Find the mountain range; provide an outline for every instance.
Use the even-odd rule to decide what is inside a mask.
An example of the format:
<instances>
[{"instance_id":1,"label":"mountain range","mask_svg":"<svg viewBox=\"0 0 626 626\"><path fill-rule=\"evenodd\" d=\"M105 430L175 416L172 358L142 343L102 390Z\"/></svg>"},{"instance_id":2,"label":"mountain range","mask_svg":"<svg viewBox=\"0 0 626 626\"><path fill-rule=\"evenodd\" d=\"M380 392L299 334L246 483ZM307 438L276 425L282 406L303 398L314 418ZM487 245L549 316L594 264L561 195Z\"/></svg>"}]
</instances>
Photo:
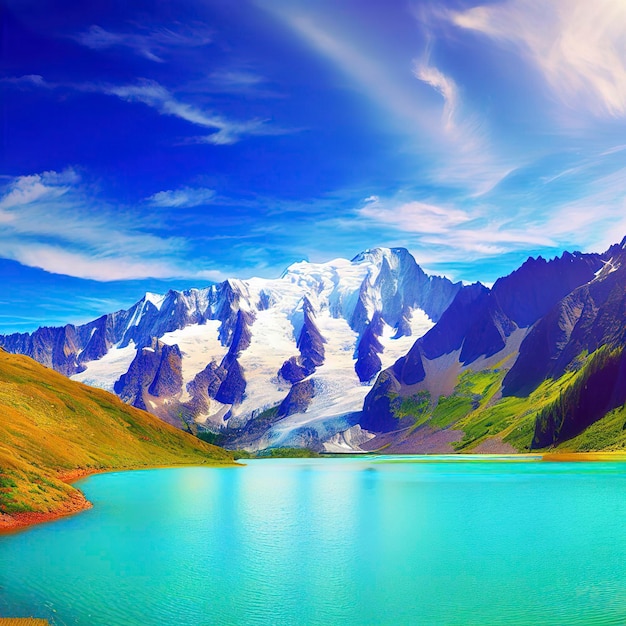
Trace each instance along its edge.
<instances>
[{"instance_id":1,"label":"mountain range","mask_svg":"<svg viewBox=\"0 0 626 626\"><path fill-rule=\"evenodd\" d=\"M148 411L179 427L218 434L230 445L256 449L279 445L320 445L322 441L352 427L378 372L404 354L443 314L463 285L425 274L406 249L372 249L349 261L341 259L321 264L302 262L290 266L279 279L230 280L202 289L156 295L148 293L131 308L103 316L91 322L0 337L0 345L7 351L25 354L71 378L112 391L129 404Z\"/></svg>"},{"instance_id":2,"label":"mountain range","mask_svg":"<svg viewBox=\"0 0 626 626\"><path fill-rule=\"evenodd\" d=\"M363 252L350 261L342 259L320 264L302 262L291 265L279 279L228 280L204 289L146 295L131 308L103 316L89 323L0 336L0 346L10 352L25 354L71 378L115 392L124 402L155 414L165 421L233 448L260 449L283 446L303 446L334 452L384 449L389 452L518 451L563 446L593 450L622 445L626 395L626 240L601 254L566 253L554 259L532 258L489 288L479 283L465 285L425 273L407 250L378 248Z\"/></svg>"}]
</instances>

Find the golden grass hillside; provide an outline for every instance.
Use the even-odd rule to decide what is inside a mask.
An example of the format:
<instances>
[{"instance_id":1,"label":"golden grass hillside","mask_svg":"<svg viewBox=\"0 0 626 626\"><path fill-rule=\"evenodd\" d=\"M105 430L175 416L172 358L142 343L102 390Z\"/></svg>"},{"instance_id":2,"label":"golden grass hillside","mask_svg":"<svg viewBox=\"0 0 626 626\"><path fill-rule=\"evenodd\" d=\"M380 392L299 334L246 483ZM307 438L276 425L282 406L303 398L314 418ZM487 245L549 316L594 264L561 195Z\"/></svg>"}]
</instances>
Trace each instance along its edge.
<instances>
[{"instance_id":1,"label":"golden grass hillside","mask_svg":"<svg viewBox=\"0 0 626 626\"><path fill-rule=\"evenodd\" d=\"M163 422L149 414L124 404L113 394L72 381L25 356L9 354L0 349L0 526L11 527L62 514L88 506L81 493L61 479L102 470L186 464L233 464L232 456L222 449L208 444Z\"/></svg>"}]
</instances>

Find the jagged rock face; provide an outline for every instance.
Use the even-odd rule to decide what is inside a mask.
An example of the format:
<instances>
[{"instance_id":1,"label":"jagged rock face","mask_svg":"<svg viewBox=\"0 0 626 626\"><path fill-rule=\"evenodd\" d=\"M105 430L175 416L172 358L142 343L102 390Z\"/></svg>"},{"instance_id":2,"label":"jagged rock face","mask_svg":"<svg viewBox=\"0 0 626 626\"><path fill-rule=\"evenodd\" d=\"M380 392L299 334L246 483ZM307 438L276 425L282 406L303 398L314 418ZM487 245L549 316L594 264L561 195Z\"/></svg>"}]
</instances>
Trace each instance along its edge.
<instances>
[{"instance_id":1,"label":"jagged rock face","mask_svg":"<svg viewBox=\"0 0 626 626\"><path fill-rule=\"evenodd\" d=\"M384 351L384 347L379 340L384 330L383 321L378 311L366 328L359 342L357 350L357 361L355 367L356 372L361 382L367 382L373 379L377 375L381 368L382 363L379 355Z\"/></svg>"},{"instance_id":2,"label":"jagged rock face","mask_svg":"<svg viewBox=\"0 0 626 626\"><path fill-rule=\"evenodd\" d=\"M162 345L161 350L161 357L157 371L153 380L148 388L148 392L153 396L158 397L171 397L181 392L182 388L182 356L180 350L177 345L170 346L166 345Z\"/></svg>"},{"instance_id":3,"label":"jagged rock face","mask_svg":"<svg viewBox=\"0 0 626 626\"><path fill-rule=\"evenodd\" d=\"M278 412L278 417L286 417L297 413L301 413L305 412L314 396L315 390L315 385L314 380L309 378L301 381L292 386L288 394L279 407Z\"/></svg>"},{"instance_id":4,"label":"jagged rock face","mask_svg":"<svg viewBox=\"0 0 626 626\"><path fill-rule=\"evenodd\" d=\"M211 408L211 399L215 398L223 381L224 381L228 372L215 361L211 361L202 371L197 374L192 381L188 383L187 389L192 399L186 404L193 415L198 415L207 414Z\"/></svg>"},{"instance_id":5,"label":"jagged rock face","mask_svg":"<svg viewBox=\"0 0 626 626\"><path fill-rule=\"evenodd\" d=\"M365 399L363 410L360 420L361 427L369 431L376 433L384 433L397 430L400 426L399 420L395 416L395 409L393 403L400 390L400 385L396 377L388 370L382 372L379 376L375 386L368 394Z\"/></svg>"},{"instance_id":6,"label":"jagged rock face","mask_svg":"<svg viewBox=\"0 0 626 626\"><path fill-rule=\"evenodd\" d=\"M156 375L160 362L160 354L157 353L158 341L155 339L152 346L141 349L137 354L126 373L121 376L119 380L115 383L114 390L119 395L122 400L139 408L147 409L144 399L144 392L152 383Z\"/></svg>"},{"instance_id":7,"label":"jagged rock face","mask_svg":"<svg viewBox=\"0 0 626 626\"><path fill-rule=\"evenodd\" d=\"M626 253L622 251L618 256L611 256L611 271L601 274L586 284L574 290L555 305L535 326L521 345L519 357L504 380L502 392L506 395L527 395L547 378L556 378L562 375L583 351L591 353L603 345L626 345Z\"/></svg>"},{"instance_id":8,"label":"jagged rock face","mask_svg":"<svg viewBox=\"0 0 626 626\"><path fill-rule=\"evenodd\" d=\"M226 370L226 375L217 392L215 398L219 403L234 405L240 403L244 395L246 387L246 381L242 367L236 358L233 358L223 361L221 367Z\"/></svg>"},{"instance_id":9,"label":"jagged rock face","mask_svg":"<svg viewBox=\"0 0 626 626\"><path fill-rule=\"evenodd\" d=\"M422 359L426 358L432 360L449 353L464 348L461 358L463 362L475 359L483 346L474 345L471 334L477 331L489 339L489 344L484 347L488 351L496 350L501 343L501 339L498 333L491 330L495 325L492 318L493 304L488 288L479 283L465 287L459 292L450 307L445 311L440 320L429 332L416 342L407 355L399 359L393 367L392 373L402 385L413 385L424 380L425 372ZM470 338L469 346L465 350L464 345L466 338Z\"/></svg>"},{"instance_id":10,"label":"jagged rock face","mask_svg":"<svg viewBox=\"0 0 626 626\"><path fill-rule=\"evenodd\" d=\"M315 322L315 312L309 300L306 296L303 300L302 312L303 310L302 326L297 343L297 347L300 352L299 356L292 356L283 363L279 372L280 376L285 380L292 383L298 382L315 372L316 368L323 364L325 356L324 340Z\"/></svg>"},{"instance_id":11,"label":"jagged rock face","mask_svg":"<svg viewBox=\"0 0 626 626\"><path fill-rule=\"evenodd\" d=\"M315 371L305 365L301 357L293 356L284 362L279 372L279 375L288 382L293 383L299 382Z\"/></svg>"},{"instance_id":12,"label":"jagged rock face","mask_svg":"<svg viewBox=\"0 0 626 626\"><path fill-rule=\"evenodd\" d=\"M505 315L520 327L528 327L542 317L561 299L578 287L592 280L596 272L602 268L602 257L598 254L565 253L561 257L547 261L541 257L528 259L518 270L503 278L498 279L493 287L493 294Z\"/></svg>"},{"instance_id":13,"label":"jagged rock face","mask_svg":"<svg viewBox=\"0 0 626 626\"><path fill-rule=\"evenodd\" d=\"M139 350L128 370L115 384L114 391L126 402L147 411L152 406L146 401L151 397L155 398L175 396L182 391L182 356L177 346L170 346L154 338L150 346Z\"/></svg>"},{"instance_id":14,"label":"jagged rock face","mask_svg":"<svg viewBox=\"0 0 626 626\"><path fill-rule=\"evenodd\" d=\"M303 363L313 368L318 367L322 365L325 357L324 340L315 322L315 316L313 308L307 297L305 298L303 305L304 316L302 329L297 344Z\"/></svg>"},{"instance_id":15,"label":"jagged rock face","mask_svg":"<svg viewBox=\"0 0 626 626\"><path fill-rule=\"evenodd\" d=\"M235 318L235 324L230 339L230 344L228 354L229 357L236 358L243 351L250 346L251 340L251 326L254 321L254 315L249 312L239 310Z\"/></svg>"},{"instance_id":16,"label":"jagged rock face","mask_svg":"<svg viewBox=\"0 0 626 626\"><path fill-rule=\"evenodd\" d=\"M81 367L77 359L80 343L80 339L74 326L67 325L59 328L43 327L31 334L23 333L16 333L11 335L0 337L0 346L9 352L26 354L46 366L54 369L68 376L80 371Z\"/></svg>"},{"instance_id":17,"label":"jagged rock face","mask_svg":"<svg viewBox=\"0 0 626 626\"><path fill-rule=\"evenodd\" d=\"M191 395L195 397L202 392L209 397L215 397L221 384L224 380L228 371L213 361L212 361L200 372L199 372L189 384L188 389Z\"/></svg>"}]
</instances>

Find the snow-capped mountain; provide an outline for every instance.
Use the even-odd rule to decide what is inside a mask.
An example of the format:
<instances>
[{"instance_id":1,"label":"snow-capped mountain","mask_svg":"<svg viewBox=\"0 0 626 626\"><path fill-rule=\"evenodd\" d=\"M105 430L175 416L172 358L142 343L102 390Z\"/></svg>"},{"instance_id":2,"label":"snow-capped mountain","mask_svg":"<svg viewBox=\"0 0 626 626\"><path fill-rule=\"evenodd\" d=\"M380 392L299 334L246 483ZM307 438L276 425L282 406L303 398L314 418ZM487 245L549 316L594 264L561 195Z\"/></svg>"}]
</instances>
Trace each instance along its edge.
<instances>
[{"instance_id":1,"label":"snow-capped mountain","mask_svg":"<svg viewBox=\"0 0 626 626\"><path fill-rule=\"evenodd\" d=\"M427 276L407 250L377 248L363 252L350 261L342 259L320 264L301 262L291 265L279 279L229 280L207 288L146 295L129 309L106 315L84 325L39 329L31 334L0 335L0 345L9 351L23 353L79 381L116 392L122 399L178 425L225 433L236 443L252 449L305 442L318 446L331 438L334 446L368 435L349 430L378 372L406 354L415 341L437 322L462 287L445 278Z\"/></svg>"}]
</instances>

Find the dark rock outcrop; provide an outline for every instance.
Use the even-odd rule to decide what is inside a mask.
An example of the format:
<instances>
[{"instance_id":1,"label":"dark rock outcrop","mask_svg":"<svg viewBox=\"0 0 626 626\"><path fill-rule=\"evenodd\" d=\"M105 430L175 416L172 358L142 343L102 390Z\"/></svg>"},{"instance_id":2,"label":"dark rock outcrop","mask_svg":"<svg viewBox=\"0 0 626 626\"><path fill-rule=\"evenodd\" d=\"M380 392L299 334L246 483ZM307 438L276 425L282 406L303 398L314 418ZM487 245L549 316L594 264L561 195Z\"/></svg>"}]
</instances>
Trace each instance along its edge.
<instances>
[{"instance_id":1,"label":"dark rock outcrop","mask_svg":"<svg viewBox=\"0 0 626 626\"><path fill-rule=\"evenodd\" d=\"M357 349L357 359L355 365L355 370L361 382L368 382L374 378L381 369L382 363L379 355L385 350L379 340L383 330L383 319L377 311L369 324L368 324L359 341Z\"/></svg>"},{"instance_id":2,"label":"dark rock outcrop","mask_svg":"<svg viewBox=\"0 0 626 626\"><path fill-rule=\"evenodd\" d=\"M281 418L297 413L305 412L309 405L315 393L315 383L313 379L308 378L293 385L288 394L279 407L277 415Z\"/></svg>"},{"instance_id":3,"label":"dark rock outcrop","mask_svg":"<svg viewBox=\"0 0 626 626\"><path fill-rule=\"evenodd\" d=\"M289 382L294 383L301 381L313 372L314 370L307 368L303 363L301 357L293 356L286 360L279 371L279 375L285 380Z\"/></svg>"},{"instance_id":4,"label":"dark rock outcrop","mask_svg":"<svg viewBox=\"0 0 626 626\"><path fill-rule=\"evenodd\" d=\"M392 382L396 393L403 394L403 387L427 382L424 359L431 361L459 350L457 366L470 366L482 357L488 358L505 349L509 338L517 329L537 325L523 343L520 356L505 380L505 391L510 394L523 389L529 390L548 375L550 370L544 363L551 360L554 342L547 335L554 335L553 323L548 330L543 328L544 320L538 323L567 294L592 280L602 267L604 260L616 250L605 255L568 253L549 261L531 258L517 270L496 282L491 290L479 283L462 288L434 327L414 344L409 353L381 375L365 400L361 424L365 429L388 428L394 414L389 408L389 388ZM446 372L437 372L438 377L445 378Z\"/></svg>"},{"instance_id":5,"label":"dark rock outcrop","mask_svg":"<svg viewBox=\"0 0 626 626\"><path fill-rule=\"evenodd\" d=\"M561 256L547 261L540 256L535 259L531 257L517 270L505 277L498 279L493 287L493 294L504 314L521 328L530 326L543 316L561 299L578 287L592 280L598 270L602 268L602 256L598 254L565 253Z\"/></svg>"},{"instance_id":6,"label":"dark rock outcrop","mask_svg":"<svg viewBox=\"0 0 626 626\"><path fill-rule=\"evenodd\" d=\"M400 385L395 376L388 370L384 370L379 376L375 386L365 398L363 410L360 420L361 427L369 431L377 433L383 433L397 430L400 426L400 422L395 416L397 406L401 400L399 396Z\"/></svg>"},{"instance_id":7,"label":"dark rock outcrop","mask_svg":"<svg viewBox=\"0 0 626 626\"><path fill-rule=\"evenodd\" d=\"M305 297L302 304L302 325L296 345L300 352L300 356L293 356L284 362L279 371L279 375L288 382L296 383L313 373L324 361L325 355L324 340L315 321L315 312L309 300Z\"/></svg>"},{"instance_id":8,"label":"dark rock outcrop","mask_svg":"<svg viewBox=\"0 0 626 626\"><path fill-rule=\"evenodd\" d=\"M233 357L229 358L227 355L220 366L226 371L226 375L219 387L218 391L215 395L216 400L224 404L236 404L240 403L244 396L246 387L246 382L243 370L238 360Z\"/></svg>"},{"instance_id":9,"label":"dark rock outcrop","mask_svg":"<svg viewBox=\"0 0 626 626\"><path fill-rule=\"evenodd\" d=\"M127 372L121 376L114 386L114 390L121 399L134 406L147 410L146 401L146 394L156 397L176 395L182 391L182 356L177 345L170 346L153 337L151 345L138 351Z\"/></svg>"},{"instance_id":10,"label":"dark rock outcrop","mask_svg":"<svg viewBox=\"0 0 626 626\"><path fill-rule=\"evenodd\" d=\"M211 361L202 371L197 374L192 381L188 383L187 389L192 399L186 403L186 407L191 411L192 415L204 415L210 410L211 404L211 399L216 396L220 386L226 377L227 371L223 368L215 361Z\"/></svg>"},{"instance_id":11,"label":"dark rock outcrop","mask_svg":"<svg viewBox=\"0 0 626 626\"><path fill-rule=\"evenodd\" d=\"M153 396L158 397L170 397L179 393L182 389L182 356L178 345L163 345L161 349L161 355L160 362L153 380L148 388L148 392Z\"/></svg>"},{"instance_id":12,"label":"dark rock outcrop","mask_svg":"<svg viewBox=\"0 0 626 626\"><path fill-rule=\"evenodd\" d=\"M555 305L534 327L521 345L519 357L504 380L502 392L506 395L527 395L547 378L559 378L582 352L592 353L603 345L622 346L626 343L626 251L617 252L616 256L612 257L611 271L574 290Z\"/></svg>"}]
</instances>

